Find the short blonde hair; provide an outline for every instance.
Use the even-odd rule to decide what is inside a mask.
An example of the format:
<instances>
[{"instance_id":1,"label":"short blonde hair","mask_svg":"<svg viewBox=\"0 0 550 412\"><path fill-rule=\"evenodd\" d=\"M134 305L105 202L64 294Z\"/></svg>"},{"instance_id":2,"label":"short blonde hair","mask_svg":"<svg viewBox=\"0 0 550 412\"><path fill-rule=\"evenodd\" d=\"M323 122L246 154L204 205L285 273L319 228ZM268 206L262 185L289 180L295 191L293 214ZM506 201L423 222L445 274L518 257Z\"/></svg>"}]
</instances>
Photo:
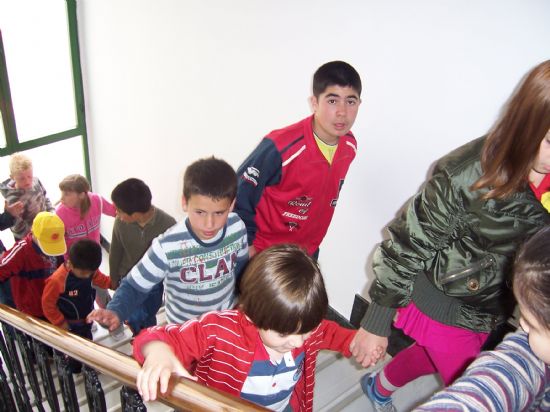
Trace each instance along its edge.
<instances>
[{"instance_id":1,"label":"short blonde hair","mask_svg":"<svg viewBox=\"0 0 550 412\"><path fill-rule=\"evenodd\" d=\"M20 153L15 153L10 157L9 164L10 176L12 177L16 174L33 168L31 159L25 155Z\"/></svg>"}]
</instances>

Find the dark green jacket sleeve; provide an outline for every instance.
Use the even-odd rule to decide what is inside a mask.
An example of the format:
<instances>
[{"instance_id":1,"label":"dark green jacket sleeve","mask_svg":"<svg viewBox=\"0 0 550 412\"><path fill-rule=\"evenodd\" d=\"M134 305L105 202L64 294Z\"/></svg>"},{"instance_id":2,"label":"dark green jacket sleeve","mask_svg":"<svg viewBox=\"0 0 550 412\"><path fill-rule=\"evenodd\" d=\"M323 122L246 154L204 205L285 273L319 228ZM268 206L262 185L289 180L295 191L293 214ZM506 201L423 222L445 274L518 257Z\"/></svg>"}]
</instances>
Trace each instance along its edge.
<instances>
[{"instance_id":1,"label":"dark green jacket sleeve","mask_svg":"<svg viewBox=\"0 0 550 412\"><path fill-rule=\"evenodd\" d=\"M361 325L370 332L382 336L389 336L391 323L396 308L405 306L409 303L413 287L417 274L427 268L438 251L446 247L458 233L463 211L457 189L444 169L439 170L407 204L402 212L388 227L389 238L380 244L375 252L373 260L373 270L376 278L369 291L372 303Z\"/></svg>"}]
</instances>

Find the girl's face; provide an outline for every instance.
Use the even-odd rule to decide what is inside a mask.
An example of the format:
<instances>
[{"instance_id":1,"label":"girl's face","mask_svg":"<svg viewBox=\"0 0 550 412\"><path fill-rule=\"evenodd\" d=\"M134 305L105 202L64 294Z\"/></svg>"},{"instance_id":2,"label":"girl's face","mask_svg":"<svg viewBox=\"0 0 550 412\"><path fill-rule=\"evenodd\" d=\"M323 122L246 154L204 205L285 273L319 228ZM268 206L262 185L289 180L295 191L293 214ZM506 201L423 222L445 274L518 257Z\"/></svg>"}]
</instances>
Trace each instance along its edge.
<instances>
[{"instance_id":1,"label":"girl's face","mask_svg":"<svg viewBox=\"0 0 550 412\"><path fill-rule=\"evenodd\" d=\"M71 208L77 208L79 207L82 200L86 194L84 193L79 193L72 191L62 191L61 202L64 205Z\"/></svg>"},{"instance_id":2,"label":"girl's face","mask_svg":"<svg viewBox=\"0 0 550 412\"><path fill-rule=\"evenodd\" d=\"M546 174L550 173L550 129L541 142L538 154L533 164L532 169L536 172L540 174Z\"/></svg>"},{"instance_id":3,"label":"girl's face","mask_svg":"<svg viewBox=\"0 0 550 412\"><path fill-rule=\"evenodd\" d=\"M533 315L533 314L520 303L519 306L521 313L520 324L522 328L528 335L529 345L534 354L546 364L550 364L550 326L541 324Z\"/></svg>"}]
</instances>

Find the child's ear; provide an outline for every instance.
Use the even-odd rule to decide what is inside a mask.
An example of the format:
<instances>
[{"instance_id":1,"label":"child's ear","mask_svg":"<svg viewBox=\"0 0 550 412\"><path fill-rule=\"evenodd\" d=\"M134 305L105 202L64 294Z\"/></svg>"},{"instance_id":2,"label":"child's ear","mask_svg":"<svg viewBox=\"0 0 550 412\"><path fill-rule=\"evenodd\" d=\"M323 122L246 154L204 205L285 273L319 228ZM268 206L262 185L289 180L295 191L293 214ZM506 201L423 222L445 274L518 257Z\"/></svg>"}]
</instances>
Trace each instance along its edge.
<instances>
[{"instance_id":1,"label":"child's ear","mask_svg":"<svg viewBox=\"0 0 550 412\"><path fill-rule=\"evenodd\" d=\"M315 113L318 107L318 102L317 98L313 95L311 97L310 95L309 101L310 107L312 111L313 112Z\"/></svg>"},{"instance_id":2,"label":"child's ear","mask_svg":"<svg viewBox=\"0 0 550 412\"><path fill-rule=\"evenodd\" d=\"M187 213L188 209L187 211L187 201L184 195L182 195L182 207L183 211Z\"/></svg>"},{"instance_id":3,"label":"child's ear","mask_svg":"<svg viewBox=\"0 0 550 412\"><path fill-rule=\"evenodd\" d=\"M67 268L70 272L73 268L73 266L70 260L68 258L65 262L66 269Z\"/></svg>"},{"instance_id":4,"label":"child's ear","mask_svg":"<svg viewBox=\"0 0 550 412\"><path fill-rule=\"evenodd\" d=\"M236 197L231 204L229 210L229 212L232 212L234 209L236 202Z\"/></svg>"}]
</instances>

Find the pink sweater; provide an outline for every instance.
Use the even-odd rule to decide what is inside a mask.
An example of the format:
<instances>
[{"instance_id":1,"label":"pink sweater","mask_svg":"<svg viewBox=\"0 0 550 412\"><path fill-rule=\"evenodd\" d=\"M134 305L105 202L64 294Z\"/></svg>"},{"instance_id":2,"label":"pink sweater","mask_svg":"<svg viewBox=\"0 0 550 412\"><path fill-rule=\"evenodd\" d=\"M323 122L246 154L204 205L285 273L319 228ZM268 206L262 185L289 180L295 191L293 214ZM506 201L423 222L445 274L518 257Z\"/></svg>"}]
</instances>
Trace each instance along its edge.
<instances>
[{"instance_id":1,"label":"pink sweater","mask_svg":"<svg viewBox=\"0 0 550 412\"><path fill-rule=\"evenodd\" d=\"M90 200L91 206L83 220L80 217L80 209L68 207L60 203L56 209L56 213L64 223L65 227L65 237L67 248L67 253L73 243L80 239L87 238L95 241L99 243L100 239L100 228L101 214L114 217L116 216L116 208L104 198L97 194L88 192L88 196Z\"/></svg>"}]
</instances>

